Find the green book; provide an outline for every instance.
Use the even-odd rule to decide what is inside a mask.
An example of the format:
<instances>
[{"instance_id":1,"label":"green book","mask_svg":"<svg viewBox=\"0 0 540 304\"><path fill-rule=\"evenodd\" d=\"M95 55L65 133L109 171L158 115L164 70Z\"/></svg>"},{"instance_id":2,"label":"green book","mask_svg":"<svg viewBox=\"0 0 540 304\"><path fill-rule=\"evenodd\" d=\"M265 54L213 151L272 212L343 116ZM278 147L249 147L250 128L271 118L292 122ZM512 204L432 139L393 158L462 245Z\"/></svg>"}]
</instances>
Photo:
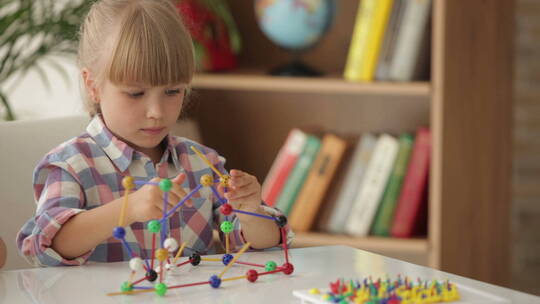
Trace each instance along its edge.
<instances>
[{"instance_id":1,"label":"green book","mask_svg":"<svg viewBox=\"0 0 540 304\"><path fill-rule=\"evenodd\" d=\"M375 219L371 228L372 234L379 236L389 236L395 208L401 191L403 181L408 165L413 143L413 135L406 133L400 136L399 141L399 148L397 157L386 188L378 208Z\"/></svg>"},{"instance_id":2,"label":"green book","mask_svg":"<svg viewBox=\"0 0 540 304\"><path fill-rule=\"evenodd\" d=\"M275 207L281 210L284 214L288 216L297 197L303 185L310 168L319 150L321 144L320 139L312 135L308 135L305 145L296 164L290 174L281 193L278 198Z\"/></svg>"}]
</instances>

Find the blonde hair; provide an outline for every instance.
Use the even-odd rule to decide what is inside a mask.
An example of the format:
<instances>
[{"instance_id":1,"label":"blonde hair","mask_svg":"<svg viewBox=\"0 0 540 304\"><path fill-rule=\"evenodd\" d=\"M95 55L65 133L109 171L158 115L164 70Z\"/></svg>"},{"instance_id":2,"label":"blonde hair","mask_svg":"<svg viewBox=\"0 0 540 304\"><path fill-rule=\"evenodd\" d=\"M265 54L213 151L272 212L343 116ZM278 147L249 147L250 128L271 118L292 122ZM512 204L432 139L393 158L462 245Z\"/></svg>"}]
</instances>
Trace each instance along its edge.
<instances>
[{"instance_id":1,"label":"blonde hair","mask_svg":"<svg viewBox=\"0 0 540 304\"><path fill-rule=\"evenodd\" d=\"M93 4L80 29L80 38L78 54L80 68L87 68L94 76L99 86L106 78L117 85L129 82L153 86L157 86L191 82L195 67L192 40L177 10L169 0L100 0ZM84 99L85 107L91 116L100 112L99 105L95 103L85 94Z\"/></svg>"}]
</instances>

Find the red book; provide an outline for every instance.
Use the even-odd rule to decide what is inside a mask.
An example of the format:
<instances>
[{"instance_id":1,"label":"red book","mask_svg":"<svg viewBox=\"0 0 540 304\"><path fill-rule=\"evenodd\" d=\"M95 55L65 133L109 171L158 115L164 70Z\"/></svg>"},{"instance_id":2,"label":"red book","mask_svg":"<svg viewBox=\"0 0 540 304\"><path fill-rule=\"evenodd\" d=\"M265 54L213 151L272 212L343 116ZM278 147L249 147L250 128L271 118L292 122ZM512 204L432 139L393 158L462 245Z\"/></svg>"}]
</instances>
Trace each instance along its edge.
<instances>
[{"instance_id":1,"label":"red book","mask_svg":"<svg viewBox=\"0 0 540 304\"><path fill-rule=\"evenodd\" d=\"M405 238L412 237L414 233L423 208L423 200L425 197L426 189L428 182L431 145L430 131L426 128L419 128L417 131L414 145L410 161L404 181L396 209L391 230L392 237Z\"/></svg>"},{"instance_id":2,"label":"red book","mask_svg":"<svg viewBox=\"0 0 540 304\"><path fill-rule=\"evenodd\" d=\"M295 128L290 131L285 143L280 150L266 178L262 186L262 198L265 203L270 206L273 206L277 200L285 184L290 173L294 167L301 153L307 139L307 135L302 131Z\"/></svg>"}]
</instances>

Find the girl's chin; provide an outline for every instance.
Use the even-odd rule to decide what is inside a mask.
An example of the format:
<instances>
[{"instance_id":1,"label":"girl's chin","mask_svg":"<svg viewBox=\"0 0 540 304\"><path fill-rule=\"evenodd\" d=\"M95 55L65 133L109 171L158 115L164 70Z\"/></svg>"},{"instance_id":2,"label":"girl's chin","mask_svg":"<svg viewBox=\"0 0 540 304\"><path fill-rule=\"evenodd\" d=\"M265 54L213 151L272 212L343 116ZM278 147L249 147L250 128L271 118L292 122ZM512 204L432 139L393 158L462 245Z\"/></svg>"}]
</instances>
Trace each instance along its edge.
<instances>
[{"instance_id":1,"label":"girl's chin","mask_svg":"<svg viewBox=\"0 0 540 304\"><path fill-rule=\"evenodd\" d=\"M131 142L131 145L138 150L143 149L152 149L158 147L165 137L166 136L163 136L159 138L150 138L140 139Z\"/></svg>"}]
</instances>

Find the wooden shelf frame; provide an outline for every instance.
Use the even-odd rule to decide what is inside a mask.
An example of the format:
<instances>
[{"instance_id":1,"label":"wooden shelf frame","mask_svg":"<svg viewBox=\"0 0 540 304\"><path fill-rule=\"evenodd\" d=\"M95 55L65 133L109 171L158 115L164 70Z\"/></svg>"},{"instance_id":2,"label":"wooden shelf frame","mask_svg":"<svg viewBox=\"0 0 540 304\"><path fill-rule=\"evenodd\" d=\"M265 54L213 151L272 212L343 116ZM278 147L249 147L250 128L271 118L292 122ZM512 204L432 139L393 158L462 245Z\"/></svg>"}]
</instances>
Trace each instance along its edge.
<instances>
[{"instance_id":1,"label":"wooden shelf frame","mask_svg":"<svg viewBox=\"0 0 540 304\"><path fill-rule=\"evenodd\" d=\"M309 232L307 233L296 233L292 246L295 247L303 247L318 246L322 245L326 246L335 245L345 245L357 248L361 248L369 251L398 252L423 255L427 254L429 250L428 241L427 239L401 239L377 237L354 238L350 236L324 233L318 232Z\"/></svg>"},{"instance_id":2,"label":"wooden shelf frame","mask_svg":"<svg viewBox=\"0 0 540 304\"><path fill-rule=\"evenodd\" d=\"M262 181L290 128L316 125L339 134L373 131L395 134L406 131L410 132L420 125L429 125L432 132L432 165L430 170L428 236L423 240L406 240L346 237L319 233L297 234L296 245L346 244L376 252L388 250L427 256L429 267L508 287L510 272L510 226L512 147L512 56L515 0L470 1L466 0L433 0L431 81L408 83L348 83L339 76L344 67L358 2L350 0L339 1L340 17L318 46L303 56L305 62L329 76L320 79L294 78L275 78L263 75L262 71L290 61L291 56L268 41L257 27L251 0L229 0L230 6L240 29L245 48L240 58L240 70L230 73L197 75L194 80L198 111L194 116L199 122L204 143L214 148L227 158L227 168L241 168L255 175Z\"/></svg>"},{"instance_id":3,"label":"wooden shelf frame","mask_svg":"<svg viewBox=\"0 0 540 304\"><path fill-rule=\"evenodd\" d=\"M194 77L193 84L193 89L234 90L257 91L273 92L272 91L299 93L309 93L332 94L381 95L415 96L430 97L430 82L405 82L407 83L392 82L358 83L346 81L338 75L321 78L279 77L268 76L257 72L250 74L245 72L243 73L211 74L198 74Z\"/></svg>"}]
</instances>

